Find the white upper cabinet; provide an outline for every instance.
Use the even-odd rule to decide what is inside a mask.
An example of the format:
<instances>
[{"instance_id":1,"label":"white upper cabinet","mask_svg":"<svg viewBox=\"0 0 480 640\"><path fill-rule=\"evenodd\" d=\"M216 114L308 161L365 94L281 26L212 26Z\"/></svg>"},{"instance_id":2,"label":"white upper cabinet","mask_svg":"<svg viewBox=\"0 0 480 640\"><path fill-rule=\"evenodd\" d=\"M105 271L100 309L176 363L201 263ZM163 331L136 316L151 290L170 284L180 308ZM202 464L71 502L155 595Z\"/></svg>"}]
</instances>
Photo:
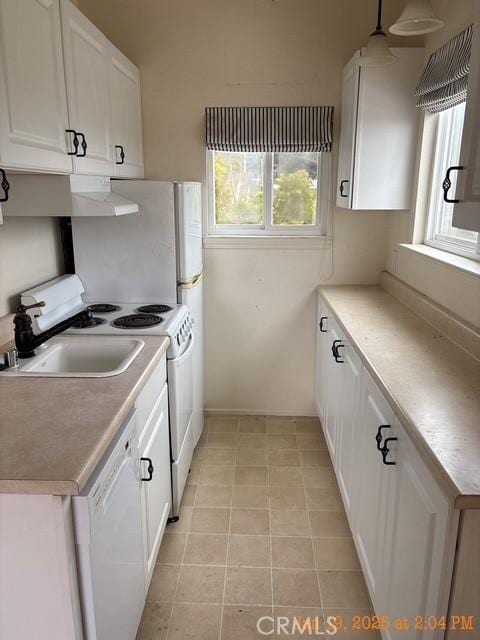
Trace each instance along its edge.
<instances>
[{"instance_id":1,"label":"white upper cabinet","mask_svg":"<svg viewBox=\"0 0 480 640\"><path fill-rule=\"evenodd\" d=\"M65 130L69 128L66 96L59 7L59 0L0 0L0 166L4 167L64 173L72 172L72 160L68 153L69 137Z\"/></svg>"},{"instance_id":2,"label":"white upper cabinet","mask_svg":"<svg viewBox=\"0 0 480 640\"><path fill-rule=\"evenodd\" d=\"M454 205L453 226L473 231L480 231L480 129L479 125L480 115L480 4L476 2L476 20L474 26L465 116L460 157L460 165L461 169L458 175L458 184L455 199L459 201Z\"/></svg>"},{"instance_id":3,"label":"white upper cabinet","mask_svg":"<svg viewBox=\"0 0 480 640\"><path fill-rule=\"evenodd\" d=\"M74 159L74 172L97 175L113 175L113 149L111 129L108 55L109 43L105 36L68 0L61 0L61 7L64 53L70 127L78 133L79 143L78 152Z\"/></svg>"},{"instance_id":4,"label":"white upper cabinet","mask_svg":"<svg viewBox=\"0 0 480 640\"><path fill-rule=\"evenodd\" d=\"M120 177L135 177L140 178L144 176L143 157L143 141L141 103L140 76L138 68L134 65L116 48L110 45L109 50L109 66L112 136L114 159L114 175Z\"/></svg>"},{"instance_id":5,"label":"white upper cabinet","mask_svg":"<svg viewBox=\"0 0 480 640\"><path fill-rule=\"evenodd\" d=\"M354 210L394 210L411 209L419 117L415 104L414 90L422 69L424 51L420 48L393 48L397 60L394 64L382 67L359 67L360 52L356 53L344 70L340 144L337 183L337 206Z\"/></svg>"},{"instance_id":6,"label":"white upper cabinet","mask_svg":"<svg viewBox=\"0 0 480 640\"><path fill-rule=\"evenodd\" d=\"M0 168L55 173L76 173L102 176L143 177L143 150L139 70L68 0L0 0Z\"/></svg>"},{"instance_id":7,"label":"white upper cabinet","mask_svg":"<svg viewBox=\"0 0 480 640\"><path fill-rule=\"evenodd\" d=\"M351 201L351 188L353 184L354 153L355 143L359 77L359 68L357 62L360 56L360 52L357 52L343 70L343 83L341 117L341 129L339 155L338 174L337 205L343 207L349 208Z\"/></svg>"}]
</instances>

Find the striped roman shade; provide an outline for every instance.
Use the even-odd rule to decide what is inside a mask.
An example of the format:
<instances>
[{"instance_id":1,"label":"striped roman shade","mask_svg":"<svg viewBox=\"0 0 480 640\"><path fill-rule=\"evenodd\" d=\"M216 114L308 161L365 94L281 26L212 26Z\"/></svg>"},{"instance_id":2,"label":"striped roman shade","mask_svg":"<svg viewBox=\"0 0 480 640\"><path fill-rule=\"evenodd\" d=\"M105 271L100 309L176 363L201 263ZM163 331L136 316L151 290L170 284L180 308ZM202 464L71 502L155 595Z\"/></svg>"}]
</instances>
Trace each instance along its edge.
<instances>
[{"instance_id":1,"label":"striped roman shade","mask_svg":"<svg viewBox=\"0 0 480 640\"><path fill-rule=\"evenodd\" d=\"M242 152L331 152L332 138L333 106L319 106L315 107L206 107L206 146L209 150Z\"/></svg>"},{"instance_id":2,"label":"striped roman shade","mask_svg":"<svg viewBox=\"0 0 480 640\"><path fill-rule=\"evenodd\" d=\"M417 107L433 113L442 111L461 103L466 100L473 27L471 24L467 29L457 35L430 56L420 81L414 94L418 97Z\"/></svg>"}]
</instances>

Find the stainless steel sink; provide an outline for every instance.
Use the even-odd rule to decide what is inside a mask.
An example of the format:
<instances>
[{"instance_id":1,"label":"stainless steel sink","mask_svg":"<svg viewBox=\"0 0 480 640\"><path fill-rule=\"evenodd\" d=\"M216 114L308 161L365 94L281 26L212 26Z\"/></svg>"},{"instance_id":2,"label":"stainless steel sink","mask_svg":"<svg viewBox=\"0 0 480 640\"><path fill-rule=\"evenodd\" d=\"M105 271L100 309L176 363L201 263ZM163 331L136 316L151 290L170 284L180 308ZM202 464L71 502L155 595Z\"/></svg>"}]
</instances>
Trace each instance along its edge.
<instances>
[{"instance_id":1,"label":"stainless steel sink","mask_svg":"<svg viewBox=\"0 0 480 640\"><path fill-rule=\"evenodd\" d=\"M37 349L35 357L27 360L21 360L18 368L2 371L0 375L79 378L84 377L108 377L117 375L125 371L144 347L144 341L137 338L131 338L96 336L82 336L76 337L71 336L53 338Z\"/></svg>"}]
</instances>

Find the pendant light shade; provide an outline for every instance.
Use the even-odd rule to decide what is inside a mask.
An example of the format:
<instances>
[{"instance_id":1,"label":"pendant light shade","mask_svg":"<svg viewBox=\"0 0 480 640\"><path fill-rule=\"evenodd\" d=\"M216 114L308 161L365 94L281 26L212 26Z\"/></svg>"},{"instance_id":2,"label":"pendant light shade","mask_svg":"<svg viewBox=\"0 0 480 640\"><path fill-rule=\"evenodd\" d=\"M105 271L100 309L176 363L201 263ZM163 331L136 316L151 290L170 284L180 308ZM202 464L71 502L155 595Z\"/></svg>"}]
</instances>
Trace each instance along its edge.
<instances>
[{"instance_id":1,"label":"pendant light shade","mask_svg":"<svg viewBox=\"0 0 480 640\"><path fill-rule=\"evenodd\" d=\"M381 21L382 9L382 0L378 0L378 8L377 23L375 31L371 34L364 52L358 60L358 64L365 67L382 66L388 65L393 63L396 61L396 57L392 54L388 46L387 37L385 33L382 29Z\"/></svg>"},{"instance_id":2,"label":"pendant light shade","mask_svg":"<svg viewBox=\"0 0 480 640\"><path fill-rule=\"evenodd\" d=\"M392 25L389 30L393 34L403 36L411 36L425 34L439 30L444 26L444 22L435 16L429 0L409 0L407 3L403 12L395 24Z\"/></svg>"}]
</instances>

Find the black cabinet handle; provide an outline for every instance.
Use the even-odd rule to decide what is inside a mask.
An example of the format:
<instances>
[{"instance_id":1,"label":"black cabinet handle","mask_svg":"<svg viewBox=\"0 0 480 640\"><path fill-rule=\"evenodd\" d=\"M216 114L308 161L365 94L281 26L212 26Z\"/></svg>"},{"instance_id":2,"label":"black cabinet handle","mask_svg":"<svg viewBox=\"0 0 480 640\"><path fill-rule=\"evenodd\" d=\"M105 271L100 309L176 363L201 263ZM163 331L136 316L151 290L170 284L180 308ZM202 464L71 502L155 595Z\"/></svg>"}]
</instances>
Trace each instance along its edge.
<instances>
[{"instance_id":1,"label":"black cabinet handle","mask_svg":"<svg viewBox=\"0 0 480 640\"><path fill-rule=\"evenodd\" d=\"M142 457L143 458L140 458L141 462L148 462L148 465L147 470L149 474L149 478L141 478L142 481L148 482L152 480L153 476L154 469L153 464L151 459L146 457Z\"/></svg>"},{"instance_id":2,"label":"black cabinet handle","mask_svg":"<svg viewBox=\"0 0 480 640\"><path fill-rule=\"evenodd\" d=\"M340 182L340 186L339 189L341 197L348 198L348 194L345 194L344 189L344 184L348 184L349 182L349 180L345 180L345 179Z\"/></svg>"},{"instance_id":3,"label":"black cabinet handle","mask_svg":"<svg viewBox=\"0 0 480 640\"><path fill-rule=\"evenodd\" d=\"M382 429L387 428L391 428L391 425L380 425L378 428L377 433L375 437L377 449L379 451L383 450L382 449L381 445L382 439Z\"/></svg>"},{"instance_id":4,"label":"black cabinet handle","mask_svg":"<svg viewBox=\"0 0 480 640\"><path fill-rule=\"evenodd\" d=\"M72 142L74 150L72 151L67 152L68 155L73 156L77 156L78 152L79 142L78 135L76 131L72 129L66 129L66 133L72 134L73 138Z\"/></svg>"},{"instance_id":5,"label":"black cabinet handle","mask_svg":"<svg viewBox=\"0 0 480 640\"><path fill-rule=\"evenodd\" d=\"M453 203L455 204L460 202L460 200L455 198L452 199L448 197L448 193L452 185L450 177L452 171L461 171L465 168L462 166L452 166L447 169L445 178L442 184L443 191L444 193L443 198L446 203Z\"/></svg>"},{"instance_id":6,"label":"black cabinet handle","mask_svg":"<svg viewBox=\"0 0 480 640\"><path fill-rule=\"evenodd\" d=\"M320 318L319 327L320 331L326 333L327 331L324 327L324 322L329 318L325 316L324 316Z\"/></svg>"},{"instance_id":7,"label":"black cabinet handle","mask_svg":"<svg viewBox=\"0 0 480 640\"><path fill-rule=\"evenodd\" d=\"M399 439L395 437L390 437L385 439L383 446L380 450L381 451L383 463L388 466L396 465L396 462L393 461L389 461L387 458L390 451L388 447L388 443L392 441L396 441Z\"/></svg>"},{"instance_id":8,"label":"black cabinet handle","mask_svg":"<svg viewBox=\"0 0 480 640\"><path fill-rule=\"evenodd\" d=\"M0 198L0 202L7 202L9 198L10 183L9 182L6 176L6 174L4 170L0 168L1 181L0 184L3 190L4 194L4 196Z\"/></svg>"},{"instance_id":9,"label":"black cabinet handle","mask_svg":"<svg viewBox=\"0 0 480 640\"><path fill-rule=\"evenodd\" d=\"M342 348L346 345L342 344L342 340L337 339L333 341L331 350L334 358L337 363L343 363L344 361L341 357L337 349Z\"/></svg>"},{"instance_id":10,"label":"black cabinet handle","mask_svg":"<svg viewBox=\"0 0 480 640\"><path fill-rule=\"evenodd\" d=\"M83 153L77 153L77 157L85 157L86 155L87 149L88 147L85 135L81 132L77 132L77 136L81 136L82 140L80 144L81 148L82 146Z\"/></svg>"},{"instance_id":11,"label":"black cabinet handle","mask_svg":"<svg viewBox=\"0 0 480 640\"><path fill-rule=\"evenodd\" d=\"M117 165L121 165L124 164L125 160L125 154L124 149L122 145L115 145L115 149L120 149L120 156L121 160L116 162Z\"/></svg>"}]
</instances>

